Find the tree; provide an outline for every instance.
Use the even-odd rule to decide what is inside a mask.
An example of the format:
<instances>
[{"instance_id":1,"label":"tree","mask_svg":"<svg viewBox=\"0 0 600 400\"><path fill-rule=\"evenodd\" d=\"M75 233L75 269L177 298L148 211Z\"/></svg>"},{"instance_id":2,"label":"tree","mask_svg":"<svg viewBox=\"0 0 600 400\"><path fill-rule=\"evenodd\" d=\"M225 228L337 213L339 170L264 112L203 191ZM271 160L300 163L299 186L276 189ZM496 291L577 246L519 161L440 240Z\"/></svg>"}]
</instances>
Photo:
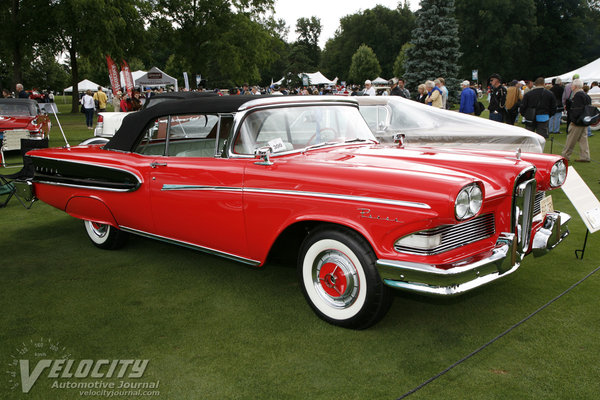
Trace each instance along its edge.
<instances>
[{"instance_id":1,"label":"tree","mask_svg":"<svg viewBox=\"0 0 600 400\"><path fill-rule=\"evenodd\" d=\"M364 44L363 43L353 55L349 75L349 80L353 82L363 84L361 83L368 79L373 79L377 77L381 74L381 68L376 55L370 47Z\"/></svg>"},{"instance_id":2,"label":"tree","mask_svg":"<svg viewBox=\"0 0 600 400\"><path fill-rule=\"evenodd\" d=\"M405 71L404 65L406 58L406 51L413 46L411 43L405 43L402 47L394 63L393 74L394 76L399 78L403 78Z\"/></svg>"},{"instance_id":3,"label":"tree","mask_svg":"<svg viewBox=\"0 0 600 400\"><path fill-rule=\"evenodd\" d=\"M449 98L455 101L458 88L458 58L460 57L458 35L458 26L454 16L454 0L421 0L421 8L417 13L416 27L412 33L411 46L406 52L405 72L404 77L411 92L416 92L416 87L427 80L444 77L449 91Z\"/></svg>"},{"instance_id":4,"label":"tree","mask_svg":"<svg viewBox=\"0 0 600 400\"><path fill-rule=\"evenodd\" d=\"M73 91L71 112L75 113L79 111L78 94L79 70L78 62L81 57L95 60L99 64L105 64L104 58L105 54L110 53L114 60L118 60L125 56L134 47L137 38L143 35L143 29L138 29L135 35L132 34L132 27L137 26L140 20L140 10L146 3L135 1L123 2L119 0L57 0L55 5L56 17L56 35L62 49L66 52L70 68Z\"/></svg>"},{"instance_id":5,"label":"tree","mask_svg":"<svg viewBox=\"0 0 600 400\"><path fill-rule=\"evenodd\" d=\"M305 72L309 69L317 69L320 61L321 50L318 45L318 41L322 30L321 22L319 18L313 16L310 18L298 18L295 32L299 35L298 41L292 45L292 50L296 55L295 59L303 59L302 64L308 64L301 67L306 69L297 71L298 72Z\"/></svg>"},{"instance_id":6,"label":"tree","mask_svg":"<svg viewBox=\"0 0 600 400\"><path fill-rule=\"evenodd\" d=\"M348 15L341 18L340 25L333 38L328 40L322 53L320 69L328 76L348 77L352 54L363 43L371 47L378 56L384 77L390 77L393 73L393 64L403 44L410 40L412 30L414 26L415 17L405 0L402 6L399 5L397 9L392 10L380 5L374 7L355 14Z\"/></svg>"},{"instance_id":7,"label":"tree","mask_svg":"<svg viewBox=\"0 0 600 400\"><path fill-rule=\"evenodd\" d=\"M0 56L4 69L3 78L0 84L10 86L14 89L14 84L23 82L23 72L24 60L33 60L35 48L49 41L52 24L40 23L35 22L40 15L47 17L51 21L53 16L52 2L48 0L4 0L3 5L0 9L0 44ZM24 83L27 87L31 85Z\"/></svg>"},{"instance_id":8,"label":"tree","mask_svg":"<svg viewBox=\"0 0 600 400\"><path fill-rule=\"evenodd\" d=\"M259 70L274 61L269 47L271 43L271 31L260 21L260 16L272 8L273 0L153 0L152 23L158 26L161 20L167 20L172 28L171 32L173 44L172 53L184 58L186 63L193 69L192 74L199 73L213 84L220 85L257 81L261 78ZM161 28L166 28L164 23Z\"/></svg>"},{"instance_id":9,"label":"tree","mask_svg":"<svg viewBox=\"0 0 600 400\"><path fill-rule=\"evenodd\" d=\"M498 0L491 2L486 2L479 0L456 0L456 17L459 22L459 33L462 55L460 59L462 78L470 78L472 70L478 70L480 78L485 81L493 73L498 73L507 81L515 78L532 79L530 75L534 73L531 66L539 62L541 58L549 58L551 54L556 55L556 48L550 53L532 52L538 30L536 21L535 0Z\"/></svg>"}]
</instances>

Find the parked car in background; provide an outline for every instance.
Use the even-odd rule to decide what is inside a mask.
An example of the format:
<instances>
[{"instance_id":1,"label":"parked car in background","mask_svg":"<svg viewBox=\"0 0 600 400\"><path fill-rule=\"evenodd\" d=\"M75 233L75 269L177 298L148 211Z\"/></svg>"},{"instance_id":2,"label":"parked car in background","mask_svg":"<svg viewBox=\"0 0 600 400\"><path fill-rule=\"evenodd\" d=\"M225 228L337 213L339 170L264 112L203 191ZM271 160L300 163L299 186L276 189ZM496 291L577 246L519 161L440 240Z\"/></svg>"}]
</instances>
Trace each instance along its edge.
<instances>
[{"instance_id":1,"label":"parked car in background","mask_svg":"<svg viewBox=\"0 0 600 400\"><path fill-rule=\"evenodd\" d=\"M35 100L27 99L21 99L8 98L4 99L0 99L0 139L2 139L4 131L20 129L28 130L30 134L30 138L37 139L42 139L44 136L42 119L47 118L40 110L38 104Z\"/></svg>"},{"instance_id":2,"label":"parked car in background","mask_svg":"<svg viewBox=\"0 0 600 400\"><path fill-rule=\"evenodd\" d=\"M374 135L383 143L393 142L395 134L405 134L405 145L409 147L416 146L448 147L515 151L519 148L525 152L543 153L545 140L542 136L522 128L452 111L440 109L396 96L383 96L373 97L363 96L357 98L361 112Z\"/></svg>"},{"instance_id":3,"label":"parked car in background","mask_svg":"<svg viewBox=\"0 0 600 400\"><path fill-rule=\"evenodd\" d=\"M129 112L124 112L117 111L113 112L102 112L98 113L97 122L94 131L94 137L85 140L82 144L97 144L106 143L115 133L121 125L124 118L135 111ZM168 93L158 94L152 96L144 102L142 109L148 108L166 101L177 100L183 100L192 98L217 96L217 93L207 92L166 92Z\"/></svg>"},{"instance_id":4,"label":"parked car in background","mask_svg":"<svg viewBox=\"0 0 600 400\"><path fill-rule=\"evenodd\" d=\"M386 314L392 301L391 288L431 295L450 296L470 291L515 272L527 254L545 255L567 237L568 214L540 208L540 201L566 181L567 160L557 155L464 149L405 148L378 144L352 98L331 96L230 96L165 102L129 115L109 143L29 151L28 155L36 169L32 182L19 182L21 191L28 187L37 198L83 221L84 231L95 246L106 249L120 248L129 233L145 236L218 255L261 268L271 254L287 255L296 261L301 290L315 313L328 323L358 329L370 327Z\"/></svg>"}]
</instances>

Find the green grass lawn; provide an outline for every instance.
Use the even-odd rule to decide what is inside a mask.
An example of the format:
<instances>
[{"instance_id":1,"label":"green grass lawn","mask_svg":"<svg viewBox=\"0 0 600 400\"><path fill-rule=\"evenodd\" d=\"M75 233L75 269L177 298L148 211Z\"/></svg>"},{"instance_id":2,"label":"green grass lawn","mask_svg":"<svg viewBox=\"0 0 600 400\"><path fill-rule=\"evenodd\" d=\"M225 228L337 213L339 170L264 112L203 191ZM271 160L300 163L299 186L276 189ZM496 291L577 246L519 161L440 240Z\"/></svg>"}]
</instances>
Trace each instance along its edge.
<instances>
[{"instance_id":1,"label":"green grass lawn","mask_svg":"<svg viewBox=\"0 0 600 400\"><path fill-rule=\"evenodd\" d=\"M12 386L13 360L23 356L32 360L31 371L38 359L70 358L76 360L99 360L148 359L144 377L126 382L159 382L160 399L395 399L501 333L568 288L599 265L598 235L589 236L584 260L576 260L573 252L582 246L586 228L562 191L553 191L554 206L573 215L570 237L549 255L541 258L526 257L521 268L509 277L455 299L432 299L398 292L389 313L379 324L363 332L334 327L316 318L301 294L294 266L271 263L261 269L253 269L234 262L160 242L133 236L121 251L103 251L93 246L85 235L82 222L38 201L29 211L13 200L0 213L2 261L0 276L0 364L0 399L86 399L77 389L52 388L54 381L45 370L27 395ZM600 272L512 332L410 397L414 399L596 399L600 390L600 347L598 343ZM82 114L67 115L68 105L60 104L60 120L72 145L89 136ZM600 196L598 161L574 166L596 195ZM600 154L600 133L590 139L592 159ZM56 124L52 126L51 147L64 144ZM566 135L556 135L552 151L559 154ZM103 379L118 384L119 378ZM137 398L131 394L115 398ZM95 381L90 378L75 381Z\"/></svg>"}]
</instances>

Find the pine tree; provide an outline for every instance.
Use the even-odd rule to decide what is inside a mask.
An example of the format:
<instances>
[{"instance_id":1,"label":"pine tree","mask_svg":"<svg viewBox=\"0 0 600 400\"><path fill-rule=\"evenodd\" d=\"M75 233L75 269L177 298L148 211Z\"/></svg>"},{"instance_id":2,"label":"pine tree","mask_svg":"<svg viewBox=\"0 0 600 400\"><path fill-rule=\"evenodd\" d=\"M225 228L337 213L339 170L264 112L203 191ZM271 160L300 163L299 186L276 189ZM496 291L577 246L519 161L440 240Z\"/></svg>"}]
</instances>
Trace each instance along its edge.
<instances>
[{"instance_id":1,"label":"pine tree","mask_svg":"<svg viewBox=\"0 0 600 400\"><path fill-rule=\"evenodd\" d=\"M454 0L421 0L420 8L417 12L416 28L412 31L411 46L406 52L405 71L404 76L407 86L412 93L417 93L416 87L427 80L432 80L438 77L444 77L449 93L449 102L455 102L458 97L458 70L458 60L461 54L459 50L458 27L454 13Z\"/></svg>"}]
</instances>

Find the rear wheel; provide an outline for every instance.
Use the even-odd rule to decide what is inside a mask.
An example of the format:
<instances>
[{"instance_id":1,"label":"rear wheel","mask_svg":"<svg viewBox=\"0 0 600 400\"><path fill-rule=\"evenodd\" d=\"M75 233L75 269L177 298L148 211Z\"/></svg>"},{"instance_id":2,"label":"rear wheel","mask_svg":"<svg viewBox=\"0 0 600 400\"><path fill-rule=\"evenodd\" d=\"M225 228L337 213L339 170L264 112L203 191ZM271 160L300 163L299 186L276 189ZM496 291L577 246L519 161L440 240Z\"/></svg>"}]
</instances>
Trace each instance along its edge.
<instances>
[{"instance_id":1,"label":"rear wheel","mask_svg":"<svg viewBox=\"0 0 600 400\"><path fill-rule=\"evenodd\" d=\"M102 224L86 220L84 220L84 225L89 238L95 246L104 249L116 249L121 247L125 244L127 237L126 233L118 229L107 224Z\"/></svg>"},{"instance_id":2,"label":"rear wheel","mask_svg":"<svg viewBox=\"0 0 600 400\"><path fill-rule=\"evenodd\" d=\"M381 280L375 266L376 257L368 243L357 233L341 228L328 228L317 229L305 239L301 248L298 261L298 271L305 298L319 317L332 324L355 329L363 329L373 325L381 319L389 309L392 299L391 291Z\"/></svg>"}]
</instances>

